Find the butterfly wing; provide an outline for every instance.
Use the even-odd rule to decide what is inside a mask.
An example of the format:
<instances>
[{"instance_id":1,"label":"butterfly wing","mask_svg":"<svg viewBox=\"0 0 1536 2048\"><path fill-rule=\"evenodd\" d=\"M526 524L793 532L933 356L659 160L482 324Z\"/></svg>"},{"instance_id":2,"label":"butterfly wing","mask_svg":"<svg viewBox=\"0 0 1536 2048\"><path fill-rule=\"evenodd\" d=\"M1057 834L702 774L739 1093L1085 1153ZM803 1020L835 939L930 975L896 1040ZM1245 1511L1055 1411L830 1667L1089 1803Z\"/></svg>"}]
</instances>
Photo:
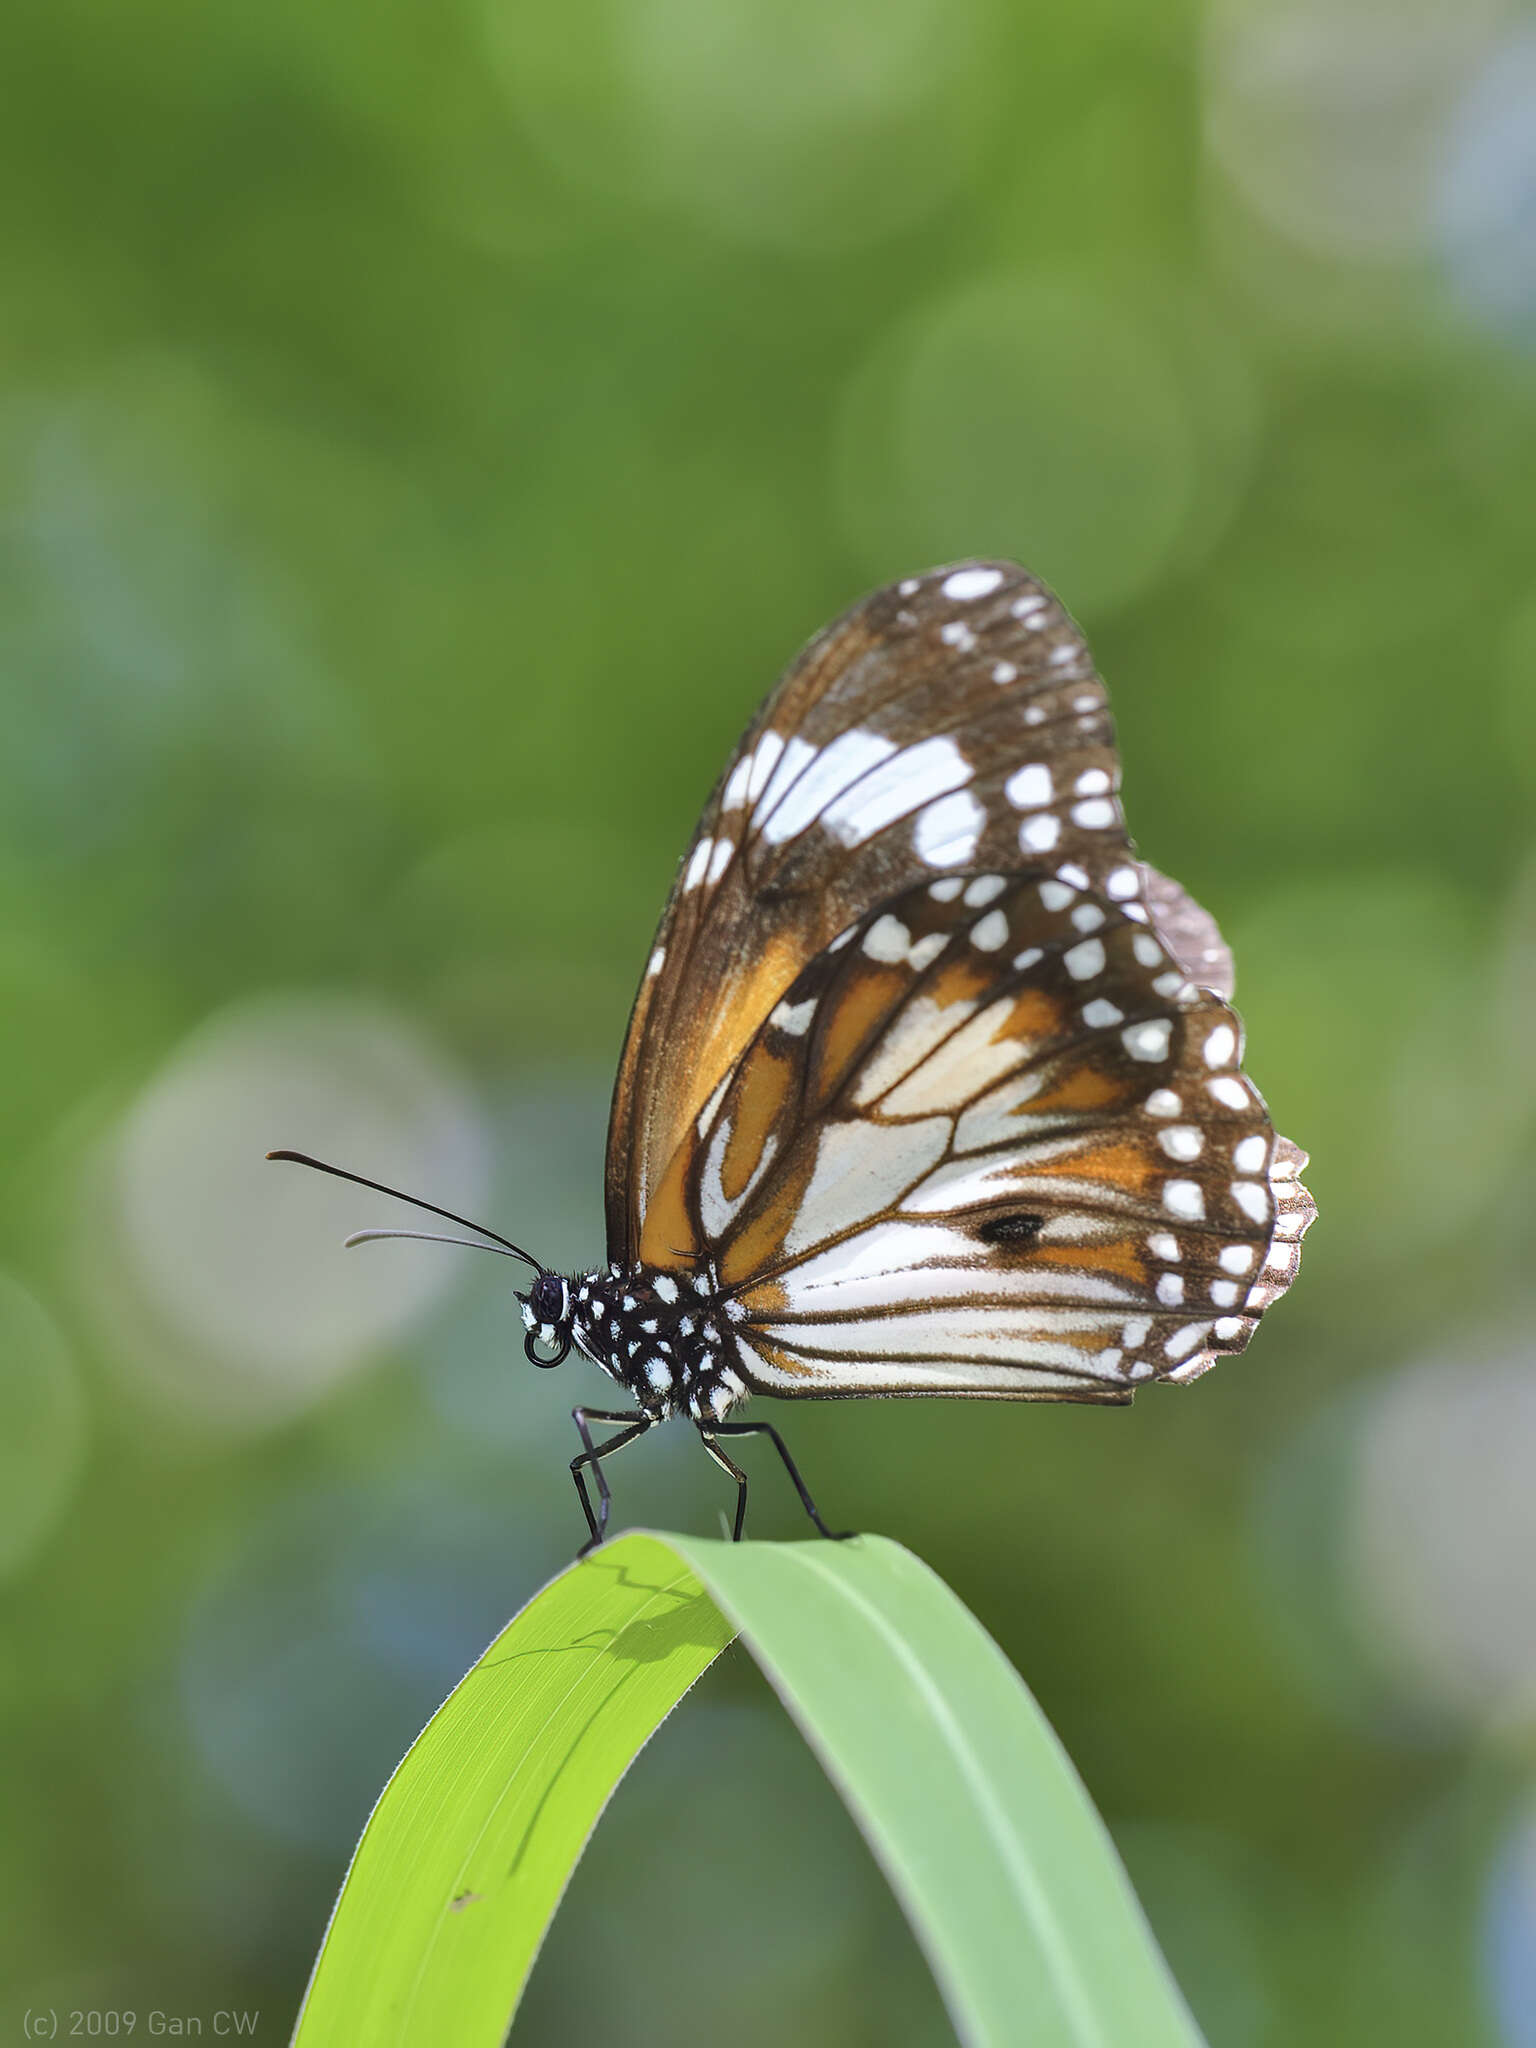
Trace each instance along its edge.
<instances>
[{"instance_id":1,"label":"butterfly wing","mask_svg":"<svg viewBox=\"0 0 1536 2048\"><path fill-rule=\"evenodd\" d=\"M684 1270L700 1255L698 1220L685 1197L694 1158L718 1097L760 1026L804 968L871 905L946 873L1050 860L1084 865L1128 916L1170 917L1176 956L1210 986L1230 993L1230 961L1207 914L1131 855L1117 798L1119 767L1104 689L1077 628L1051 594L1014 564L975 562L904 581L869 596L807 646L748 729L706 806L669 898L632 1016L611 1110L606 1178L609 1258Z\"/></svg>"},{"instance_id":2,"label":"butterfly wing","mask_svg":"<svg viewBox=\"0 0 1536 2048\"><path fill-rule=\"evenodd\" d=\"M1274 1133L1261 1097L1240 1069L1241 1023L1219 996L1194 984L1130 903L1043 866L1023 873L962 875L919 884L871 911L799 975L750 1045L691 1148L683 1197L700 1241L747 1317L733 1327L752 1388L782 1395L917 1394L1125 1401L1144 1378L1190 1379L1247 1343L1264 1308L1290 1284L1313 1207L1295 1176L1305 1157Z\"/></svg>"}]
</instances>

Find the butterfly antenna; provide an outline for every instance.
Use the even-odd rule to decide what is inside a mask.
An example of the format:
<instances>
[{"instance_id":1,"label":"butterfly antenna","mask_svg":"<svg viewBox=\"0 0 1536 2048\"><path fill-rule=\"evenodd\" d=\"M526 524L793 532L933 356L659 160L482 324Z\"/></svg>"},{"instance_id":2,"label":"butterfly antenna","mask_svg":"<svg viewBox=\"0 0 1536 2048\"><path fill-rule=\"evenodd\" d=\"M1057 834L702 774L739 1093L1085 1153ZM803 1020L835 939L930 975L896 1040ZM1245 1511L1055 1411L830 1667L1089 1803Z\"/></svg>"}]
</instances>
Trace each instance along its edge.
<instances>
[{"instance_id":1,"label":"butterfly antenna","mask_svg":"<svg viewBox=\"0 0 1536 2048\"><path fill-rule=\"evenodd\" d=\"M524 1256L495 1243L483 1243L473 1240L443 1234L401 1229L376 1229L357 1230L342 1241L345 1248L352 1248L368 1242L386 1240L406 1240L444 1243L472 1249L479 1249L501 1256Z\"/></svg>"},{"instance_id":2,"label":"butterfly antenna","mask_svg":"<svg viewBox=\"0 0 1536 2048\"><path fill-rule=\"evenodd\" d=\"M293 1150L279 1149L266 1154L266 1159L296 1163L390 1196L456 1223L493 1241L492 1245L477 1248L491 1249L496 1246L524 1261L537 1272L545 1271L541 1262L501 1234L460 1215L381 1183ZM420 1235L406 1232L361 1232L348 1239L346 1244L351 1245L374 1237ZM465 1242L461 1240L441 1240L452 1242Z\"/></svg>"}]
</instances>

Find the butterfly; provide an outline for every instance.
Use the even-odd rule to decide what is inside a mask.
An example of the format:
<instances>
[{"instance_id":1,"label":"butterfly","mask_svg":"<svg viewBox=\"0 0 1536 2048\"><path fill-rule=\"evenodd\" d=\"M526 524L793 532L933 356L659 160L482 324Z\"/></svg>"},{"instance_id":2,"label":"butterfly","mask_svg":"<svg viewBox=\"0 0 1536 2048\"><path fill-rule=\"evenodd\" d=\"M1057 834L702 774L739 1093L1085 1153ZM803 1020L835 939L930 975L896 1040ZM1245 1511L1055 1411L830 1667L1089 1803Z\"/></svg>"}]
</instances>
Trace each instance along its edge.
<instances>
[{"instance_id":1,"label":"butterfly","mask_svg":"<svg viewBox=\"0 0 1536 2048\"><path fill-rule=\"evenodd\" d=\"M1298 1178L1307 1156L1277 1132L1246 1073L1230 954L1212 917L1133 850L1119 804L1120 768L1106 693L1078 629L1049 590L1013 563L975 560L910 578L871 594L811 641L766 701L728 762L678 868L632 1013L613 1098L606 1161L607 1263L565 1276L485 1227L423 1202L534 1268L521 1302L528 1358L550 1368L576 1349L622 1387L630 1406L573 1411L582 1447L571 1467L593 1547L609 1522L606 1460L668 1417L685 1416L736 1487L733 1537L743 1535L748 1486L725 1443L748 1434L770 1438L817 1529L832 1535L773 1425L732 1419L748 1397L955 1396L1125 1404L1146 1381L1188 1382L1248 1343L1266 1309L1292 1284L1315 1205ZM382 1185L289 1151L277 1154L373 1187Z\"/></svg>"}]
</instances>

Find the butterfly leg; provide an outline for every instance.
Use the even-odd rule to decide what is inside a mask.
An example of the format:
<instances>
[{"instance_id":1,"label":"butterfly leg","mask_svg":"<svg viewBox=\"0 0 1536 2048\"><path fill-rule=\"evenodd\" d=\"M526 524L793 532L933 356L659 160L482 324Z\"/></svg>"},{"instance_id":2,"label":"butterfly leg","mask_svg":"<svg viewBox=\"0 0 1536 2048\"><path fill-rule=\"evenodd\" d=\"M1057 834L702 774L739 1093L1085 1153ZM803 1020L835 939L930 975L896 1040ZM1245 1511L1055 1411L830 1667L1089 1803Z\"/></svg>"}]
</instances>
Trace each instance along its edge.
<instances>
[{"instance_id":1,"label":"butterfly leg","mask_svg":"<svg viewBox=\"0 0 1536 2048\"><path fill-rule=\"evenodd\" d=\"M774 1426L764 1422L749 1423L723 1423L713 1426L720 1434L742 1436L762 1434L771 1440L808 1516L820 1534L832 1541L849 1540L857 1531L835 1532L827 1527L784 1441Z\"/></svg>"},{"instance_id":2,"label":"butterfly leg","mask_svg":"<svg viewBox=\"0 0 1536 2048\"><path fill-rule=\"evenodd\" d=\"M571 1463L570 1468L590 1531L589 1539L577 1553L578 1559L603 1542L612 1496L600 1462L645 1433L656 1419L642 1411L602 1411L578 1407L571 1412L584 1449ZM592 1421L629 1424L613 1437L600 1444L594 1442L589 1426ZM589 1465L596 1482L599 1498L596 1514L590 1499L583 1469Z\"/></svg>"},{"instance_id":3,"label":"butterfly leg","mask_svg":"<svg viewBox=\"0 0 1536 2048\"><path fill-rule=\"evenodd\" d=\"M712 1459L737 1483L737 1500L732 1533L732 1542L742 1541L748 1493L748 1476L725 1454L712 1430L700 1425L699 1430L700 1438Z\"/></svg>"}]
</instances>

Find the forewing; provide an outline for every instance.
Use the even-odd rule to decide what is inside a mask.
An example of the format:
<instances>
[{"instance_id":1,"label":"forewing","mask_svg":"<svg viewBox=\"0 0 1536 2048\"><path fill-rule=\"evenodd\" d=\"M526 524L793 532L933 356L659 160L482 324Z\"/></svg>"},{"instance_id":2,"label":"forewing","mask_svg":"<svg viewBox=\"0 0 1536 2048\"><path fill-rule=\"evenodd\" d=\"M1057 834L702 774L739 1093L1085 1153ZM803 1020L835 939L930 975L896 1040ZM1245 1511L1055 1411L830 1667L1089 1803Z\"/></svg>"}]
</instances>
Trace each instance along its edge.
<instances>
[{"instance_id":1,"label":"forewing","mask_svg":"<svg viewBox=\"0 0 1536 2048\"><path fill-rule=\"evenodd\" d=\"M1292 1279L1313 1205L1295 1176L1305 1157L1273 1132L1262 1098L1241 1070L1241 1022L1220 998L1190 981L1132 902L1116 902L1072 863L1018 874L964 874L913 887L862 918L794 981L705 1117L679 1192L697 1238L747 1315L735 1328L753 1387L783 1395L960 1394L1123 1402L1145 1378L1190 1379L1247 1343L1263 1311Z\"/></svg>"},{"instance_id":2,"label":"forewing","mask_svg":"<svg viewBox=\"0 0 1536 2048\"><path fill-rule=\"evenodd\" d=\"M1050 593L1018 567L997 561L939 570L875 593L814 639L750 725L708 803L673 886L631 1020L610 1121L606 1182L610 1257L684 1269L701 1250L684 1189L709 1107L767 1016L805 967L872 904L946 873L1051 861L1080 863L1127 917L1158 883L1194 916L1175 949L1188 971L1230 991L1229 964L1206 914L1132 857L1119 808L1119 764L1104 689L1077 628ZM1208 975L1187 948L1210 949Z\"/></svg>"}]
</instances>

